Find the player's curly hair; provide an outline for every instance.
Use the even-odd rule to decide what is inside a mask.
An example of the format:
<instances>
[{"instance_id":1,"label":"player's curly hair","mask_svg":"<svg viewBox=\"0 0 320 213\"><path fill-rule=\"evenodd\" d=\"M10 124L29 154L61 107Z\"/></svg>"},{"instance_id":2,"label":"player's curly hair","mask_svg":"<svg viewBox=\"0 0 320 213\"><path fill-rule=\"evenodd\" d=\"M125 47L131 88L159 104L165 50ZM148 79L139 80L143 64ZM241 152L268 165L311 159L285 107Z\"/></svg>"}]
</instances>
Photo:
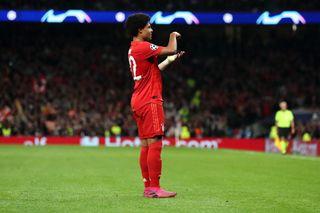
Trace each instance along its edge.
<instances>
[{"instance_id":1,"label":"player's curly hair","mask_svg":"<svg viewBox=\"0 0 320 213\"><path fill-rule=\"evenodd\" d=\"M133 37L138 35L138 33L139 29L143 29L147 24L150 20L150 16L146 15L148 14L140 13L135 13L137 14L130 15L127 19L125 25L126 30L129 35L129 36Z\"/></svg>"}]
</instances>

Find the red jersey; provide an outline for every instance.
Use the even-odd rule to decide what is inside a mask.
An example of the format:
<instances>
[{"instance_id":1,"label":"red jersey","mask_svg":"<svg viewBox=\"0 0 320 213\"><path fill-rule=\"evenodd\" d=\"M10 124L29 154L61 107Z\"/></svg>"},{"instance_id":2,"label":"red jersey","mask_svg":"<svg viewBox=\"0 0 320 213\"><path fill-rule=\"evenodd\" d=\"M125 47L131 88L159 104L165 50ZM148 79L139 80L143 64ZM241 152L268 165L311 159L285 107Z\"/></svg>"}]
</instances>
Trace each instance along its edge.
<instances>
[{"instance_id":1,"label":"red jersey","mask_svg":"<svg viewBox=\"0 0 320 213\"><path fill-rule=\"evenodd\" d=\"M158 46L145 41L132 41L131 46L128 52L129 63L133 78L134 82L134 89L133 94L131 100L131 106L133 111L135 111L146 104L151 103L163 104L162 91L162 80L160 70L158 67L158 61L157 59L163 47Z\"/></svg>"}]
</instances>

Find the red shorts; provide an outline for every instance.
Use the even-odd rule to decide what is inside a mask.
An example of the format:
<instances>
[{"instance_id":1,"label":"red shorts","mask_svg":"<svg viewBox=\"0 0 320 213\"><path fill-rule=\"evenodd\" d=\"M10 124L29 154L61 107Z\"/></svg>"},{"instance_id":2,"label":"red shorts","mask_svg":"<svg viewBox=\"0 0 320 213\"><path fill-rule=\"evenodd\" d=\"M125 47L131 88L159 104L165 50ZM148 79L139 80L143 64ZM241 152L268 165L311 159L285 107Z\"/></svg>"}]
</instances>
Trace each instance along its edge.
<instances>
[{"instance_id":1,"label":"red shorts","mask_svg":"<svg viewBox=\"0 0 320 213\"><path fill-rule=\"evenodd\" d=\"M159 136L163 136L164 134L164 113L163 106L159 104L152 103L148 103L137 110L133 112L133 116L137 124L139 135L141 139L154 138L152 137Z\"/></svg>"}]
</instances>

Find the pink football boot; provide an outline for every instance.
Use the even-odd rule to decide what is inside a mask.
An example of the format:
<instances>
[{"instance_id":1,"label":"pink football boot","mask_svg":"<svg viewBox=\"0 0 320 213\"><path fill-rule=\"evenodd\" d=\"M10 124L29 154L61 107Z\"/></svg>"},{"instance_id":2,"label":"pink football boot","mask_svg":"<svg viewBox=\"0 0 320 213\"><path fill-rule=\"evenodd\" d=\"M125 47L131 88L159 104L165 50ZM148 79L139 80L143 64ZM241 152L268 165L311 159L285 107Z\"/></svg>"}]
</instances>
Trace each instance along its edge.
<instances>
[{"instance_id":1,"label":"pink football boot","mask_svg":"<svg viewBox=\"0 0 320 213\"><path fill-rule=\"evenodd\" d=\"M144 197L153 198L169 198L174 197L178 194L175 192L170 192L165 190L161 188L155 187L147 187L144 191Z\"/></svg>"},{"instance_id":2,"label":"pink football boot","mask_svg":"<svg viewBox=\"0 0 320 213\"><path fill-rule=\"evenodd\" d=\"M156 198L156 196L157 196L155 192L150 189L152 187L146 187L144 190L143 196L149 198Z\"/></svg>"}]
</instances>

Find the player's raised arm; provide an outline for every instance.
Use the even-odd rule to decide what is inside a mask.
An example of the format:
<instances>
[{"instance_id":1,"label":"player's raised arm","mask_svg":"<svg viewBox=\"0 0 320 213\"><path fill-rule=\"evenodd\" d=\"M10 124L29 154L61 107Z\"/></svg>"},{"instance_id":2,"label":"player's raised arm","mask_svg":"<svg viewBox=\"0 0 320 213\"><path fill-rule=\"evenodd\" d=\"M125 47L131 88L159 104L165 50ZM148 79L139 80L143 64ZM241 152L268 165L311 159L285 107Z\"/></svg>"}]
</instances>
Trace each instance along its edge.
<instances>
[{"instance_id":1,"label":"player's raised arm","mask_svg":"<svg viewBox=\"0 0 320 213\"><path fill-rule=\"evenodd\" d=\"M162 56L164 56L173 55L177 53L177 39L181 37L180 33L176 32L171 32L173 33L170 33L168 45L165 47L163 47L159 55Z\"/></svg>"},{"instance_id":2,"label":"player's raised arm","mask_svg":"<svg viewBox=\"0 0 320 213\"><path fill-rule=\"evenodd\" d=\"M179 52L173 55L167 56L167 58L162 62L158 65L159 69L162 71L166 69L169 65L184 55L184 53L186 52L183 51Z\"/></svg>"}]
</instances>

